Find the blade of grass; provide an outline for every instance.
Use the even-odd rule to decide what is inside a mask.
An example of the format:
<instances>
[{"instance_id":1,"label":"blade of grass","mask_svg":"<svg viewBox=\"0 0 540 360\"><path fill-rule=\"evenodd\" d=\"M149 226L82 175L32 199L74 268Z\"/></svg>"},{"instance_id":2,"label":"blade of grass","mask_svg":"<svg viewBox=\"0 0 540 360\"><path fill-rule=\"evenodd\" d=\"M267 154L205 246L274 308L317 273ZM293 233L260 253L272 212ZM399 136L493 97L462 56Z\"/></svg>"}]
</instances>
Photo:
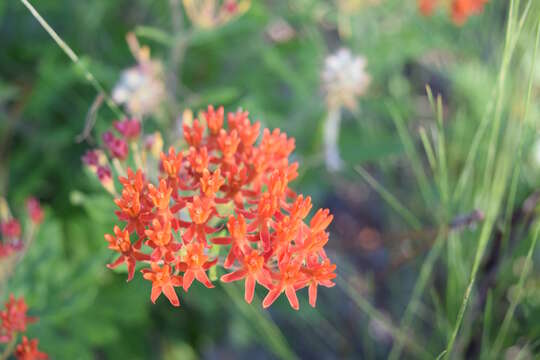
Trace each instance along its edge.
<instances>
[{"instance_id":1,"label":"blade of grass","mask_svg":"<svg viewBox=\"0 0 540 360\"><path fill-rule=\"evenodd\" d=\"M444 239L444 232L440 232L435 241L434 245L429 252L420 270L420 274L414 286L411 298L406 308L399 327L399 331L403 333L407 332L412 320L413 316L417 309L420 302L420 298L422 295L429 278L432 273L433 267L443 247ZM403 348L404 342L402 338L398 338L393 345L388 358L390 360L399 359Z\"/></svg>"},{"instance_id":2,"label":"blade of grass","mask_svg":"<svg viewBox=\"0 0 540 360\"><path fill-rule=\"evenodd\" d=\"M109 107L115 114L117 116L124 119L126 116L122 111L115 103L92 73L88 69L84 63L80 61L78 56L75 53L59 35L55 31L31 4L26 0L20 0L23 4L44 29L77 67L81 69L87 81L94 87L96 91L104 97L105 101Z\"/></svg>"},{"instance_id":3,"label":"blade of grass","mask_svg":"<svg viewBox=\"0 0 540 360\"><path fill-rule=\"evenodd\" d=\"M520 274L519 280L517 286L517 293L512 299L509 307L505 315L504 319L497 336L492 349L491 355L494 356L498 354L503 345L510 325L514 314L515 310L521 301L523 294L523 289L525 281L532 267L532 256L536 247L538 236L540 232L540 222L536 221L534 228L531 243L529 247L526 259Z\"/></svg>"},{"instance_id":4,"label":"blade of grass","mask_svg":"<svg viewBox=\"0 0 540 360\"><path fill-rule=\"evenodd\" d=\"M364 168L360 166L353 167L376 192L398 213L403 219L408 224L416 230L422 229L421 222L417 219L415 215L410 212L405 206L401 204L397 198L388 191L369 174Z\"/></svg>"},{"instance_id":5,"label":"blade of grass","mask_svg":"<svg viewBox=\"0 0 540 360\"><path fill-rule=\"evenodd\" d=\"M404 147L405 152L411 164L413 172L426 206L433 203L433 195L426 175L424 171L421 159L415 147L411 136L408 132L405 125L404 120L395 107L390 104L386 105L390 109L391 117L398 132L401 141Z\"/></svg>"},{"instance_id":6,"label":"blade of grass","mask_svg":"<svg viewBox=\"0 0 540 360\"><path fill-rule=\"evenodd\" d=\"M465 163L465 165L459 177L456 188L453 195L454 202L461 197L468 184L471 174L479 149L480 145L491 119L491 113L500 95L499 90L504 84L501 85L501 82L505 81L509 63L506 59L513 54L515 44L517 43L517 38L521 31L521 27L514 31L513 25L515 20L514 15L517 11L516 0L511 0L506 32L505 43L503 53L503 60L501 64L497 80L497 84L492 93L491 98L483 115L478 128L475 134L468 154ZM520 24L524 23L525 16L522 16ZM512 40L511 34L517 37L515 41Z\"/></svg>"},{"instance_id":7,"label":"blade of grass","mask_svg":"<svg viewBox=\"0 0 540 360\"><path fill-rule=\"evenodd\" d=\"M350 283L341 276L336 279L337 285L342 288L362 311L366 313L369 317L378 321L390 332L395 339L399 339L404 343L418 356L428 359L432 358L432 355L423 347L411 341L411 335L401 331L379 311L366 299L358 293Z\"/></svg>"},{"instance_id":8,"label":"blade of grass","mask_svg":"<svg viewBox=\"0 0 540 360\"><path fill-rule=\"evenodd\" d=\"M482 228L474 258L473 264L467 287L465 291L461 305L459 309L453 331L447 345L445 358L450 357L466 311L472 292L475 283L478 270L494 226L495 221L500 209L509 178L512 171L514 159L513 155L518 150L514 145L514 139L515 131L510 127L503 138L501 151L497 152L501 155L497 159L497 166L490 168L492 172L484 178L484 184L481 188L480 199L485 204L486 214L486 220ZM514 20L513 12L519 7L515 6L520 2L512 0L510 7L510 14L509 22ZM506 72L508 67L508 60L503 60L501 67L501 72ZM509 57L508 44L505 44L505 52L503 58ZM517 42L517 37L511 39L514 44ZM508 26L508 31L514 31L513 27ZM516 32L521 32L521 23ZM530 0L525 10L530 8ZM498 112L502 112L502 107L498 107ZM505 74L500 75L504 81ZM507 41L511 35L507 34ZM495 114L495 118L502 115Z\"/></svg>"},{"instance_id":9,"label":"blade of grass","mask_svg":"<svg viewBox=\"0 0 540 360\"><path fill-rule=\"evenodd\" d=\"M424 127L420 127L419 132L422 143L432 171L434 173L436 172L437 166L434 153L433 148L430 142L425 129Z\"/></svg>"},{"instance_id":10,"label":"blade of grass","mask_svg":"<svg viewBox=\"0 0 540 360\"><path fill-rule=\"evenodd\" d=\"M258 310L251 305L244 302L241 293L236 284L227 284L227 286L223 286L223 288L227 294L241 312L260 333L263 344L269 347L270 350L279 357L283 359L297 359L297 357L292 350L280 330L274 322Z\"/></svg>"},{"instance_id":11,"label":"blade of grass","mask_svg":"<svg viewBox=\"0 0 540 360\"><path fill-rule=\"evenodd\" d=\"M490 175L493 171L493 167L495 166L495 157L502 119L504 94L507 72L507 71L501 73L502 78L498 85L499 86L498 99L496 103L494 120L489 143L485 172L484 171L485 182L489 179ZM518 29L515 35L512 47L514 47L521 32L523 27L529 10L531 6L531 1L528 1L518 25ZM512 53L508 53L508 55L503 57L503 68L508 69L512 58ZM515 8L519 9L519 1Z\"/></svg>"}]
</instances>

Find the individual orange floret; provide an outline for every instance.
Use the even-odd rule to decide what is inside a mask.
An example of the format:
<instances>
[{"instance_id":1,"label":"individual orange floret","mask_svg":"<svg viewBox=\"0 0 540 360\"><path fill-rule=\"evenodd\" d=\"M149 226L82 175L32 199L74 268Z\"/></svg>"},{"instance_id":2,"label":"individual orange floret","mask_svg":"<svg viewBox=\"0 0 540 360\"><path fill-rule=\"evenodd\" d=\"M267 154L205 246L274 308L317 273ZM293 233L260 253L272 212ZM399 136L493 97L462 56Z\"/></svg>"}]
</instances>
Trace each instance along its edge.
<instances>
[{"instance_id":1,"label":"individual orange floret","mask_svg":"<svg viewBox=\"0 0 540 360\"><path fill-rule=\"evenodd\" d=\"M203 171L208 168L209 160L208 151L206 147L201 147L203 148L197 149L191 146L189 153L188 160L190 164L190 167L195 173L202 174Z\"/></svg>"},{"instance_id":2,"label":"individual orange floret","mask_svg":"<svg viewBox=\"0 0 540 360\"><path fill-rule=\"evenodd\" d=\"M172 305L178 307L180 304L178 297L174 289L176 287L182 286L183 281L182 276L174 275L170 266L166 264L161 267L156 263L152 261L150 269L142 269L143 278L152 282L151 299L153 304L162 293L165 295Z\"/></svg>"},{"instance_id":3,"label":"individual orange floret","mask_svg":"<svg viewBox=\"0 0 540 360\"><path fill-rule=\"evenodd\" d=\"M221 172L219 168L212 173L208 169L204 169L200 181L200 185L202 193L208 198L214 198L221 187L225 183L225 179L221 176Z\"/></svg>"},{"instance_id":4,"label":"individual orange floret","mask_svg":"<svg viewBox=\"0 0 540 360\"><path fill-rule=\"evenodd\" d=\"M240 260L243 255L243 251L249 248L250 246L248 241L247 226L244 216L240 213L237 218L231 215L228 220L227 224L227 228L229 231L230 236L226 237L215 237L210 240L215 244L224 245L231 245L231 247L224 263L224 268L229 269L236 260Z\"/></svg>"},{"instance_id":5,"label":"individual orange floret","mask_svg":"<svg viewBox=\"0 0 540 360\"><path fill-rule=\"evenodd\" d=\"M179 173L182 167L183 161L183 153L181 152L175 153L174 147L170 147L167 154L160 152L161 165L164 171L167 175L169 179L176 180Z\"/></svg>"},{"instance_id":6,"label":"individual orange floret","mask_svg":"<svg viewBox=\"0 0 540 360\"><path fill-rule=\"evenodd\" d=\"M150 255L150 259L155 262L159 261L162 257L166 262L173 262L175 259L175 254L181 248L181 244L175 241L172 232L172 224L170 220L167 216L162 216L154 218L151 225L145 232L148 239L145 244L153 249Z\"/></svg>"},{"instance_id":7,"label":"individual orange floret","mask_svg":"<svg viewBox=\"0 0 540 360\"><path fill-rule=\"evenodd\" d=\"M283 261L279 266L279 273L275 274L277 278L277 283L271 287L267 295L263 301L263 307L267 308L279 297L282 292L285 292L287 298L292 308L299 310L299 302L296 293L298 289L304 286L305 282L305 275L300 271L301 265L298 261Z\"/></svg>"},{"instance_id":8,"label":"individual orange floret","mask_svg":"<svg viewBox=\"0 0 540 360\"><path fill-rule=\"evenodd\" d=\"M240 139L236 130L231 130L233 131L228 132L223 129L221 129L218 136L217 141L220 149L222 153L225 160L228 161L235 155L239 144L240 144Z\"/></svg>"},{"instance_id":9,"label":"individual orange floret","mask_svg":"<svg viewBox=\"0 0 540 360\"><path fill-rule=\"evenodd\" d=\"M130 240L129 230L121 230L118 226L114 226L114 235L109 234L105 234L105 238L109 243L109 249L121 253L120 257L112 263L106 266L112 269L125 262L127 264L128 272L128 277L127 281L129 281L134 277L135 265L137 261L141 261L150 260L149 256L139 251L140 246L133 246Z\"/></svg>"},{"instance_id":10,"label":"individual orange floret","mask_svg":"<svg viewBox=\"0 0 540 360\"><path fill-rule=\"evenodd\" d=\"M22 336L22 342L16 346L14 354L17 360L44 360L49 358L47 354L38 350L38 340L36 339L29 340L26 336Z\"/></svg>"},{"instance_id":11,"label":"individual orange floret","mask_svg":"<svg viewBox=\"0 0 540 360\"><path fill-rule=\"evenodd\" d=\"M272 284L271 273L266 267L264 257L255 250L250 248L248 248L245 255L240 260L242 264L240 269L228 274L221 276L221 282L227 282L238 281L245 278L245 300L247 303L251 303L254 295L256 281L268 289Z\"/></svg>"},{"instance_id":12,"label":"individual orange floret","mask_svg":"<svg viewBox=\"0 0 540 360\"><path fill-rule=\"evenodd\" d=\"M183 128L184 137L186 141L190 146L197 147L202 143L204 129L200 122L196 118L193 122L192 127L184 123Z\"/></svg>"},{"instance_id":13,"label":"individual orange floret","mask_svg":"<svg viewBox=\"0 0 540 360\"><path fill-rule=\"evenodd\" d=\"M329 260L325 259L322 263L319 263L318 257L314 256L308 258L307 267L302 270L307 277L307 281L309 285L309 302L312 307L316 307L317 291L317 286L320 285L327 287L332 287L336 284L330 281L336 277L336 274L334 272L336 268L336 264L331 264Z\"/></svg>"},{"instance_id":14,"label":"individual orange floret","mask_svg":"<svg viewBox=\"0 0 540 360\"><path fill-rule=\"evenodd\" d=\"M149 197L152 201L154 206L156 207L159 212L168 212L169 207L172 193L173 189L168 186L166 180L162 179L159 184L159 188L157 188L152 184L148 184L148 189Z\"/></svg>"},{"instance_id":15,"label":"individual orange floret","mask_svg":"<svg viewBox=\"0 0 540 360\"><path fill-rule=\"evenodd\" d=\"M207 124L210 134L215 136L218 135L223 126L224 114L224 110L223 106L218 107L217 111L215 111L213 106L209 104L207 112L204 112L203 114Z\"/></svg>"},{"instance_id":16,"label":"individual orange floret","mask_svg":"<svg viewBox=\"0 0 540 360\"><path fill-rule=\"evenodd\" d=\"M217 259L210 261L208 256L204 252L205 247L198 243L192 243L185 246L185 253L181 260L177 265L177 270L184 272L183 279L183 287L186 292L191 285L194 279L196 279L208 288L213 288L214 286L210 281L205 271L217 263Z\"/></svg>"},{"instance_id":17,"label":"individual orange floret","mask_svg":"<svg viewBox=\"0 0 540 360\"><path fill-rule=\"evenodd\" d=\"M248 112L238 111L237 113L228 113L228 122L230 130L236 130L239 134L244 148L247 149L251 148L254 144L259 136L260 132L260 122L251 123L248 118Z\"/></svg>"}]
</instances>

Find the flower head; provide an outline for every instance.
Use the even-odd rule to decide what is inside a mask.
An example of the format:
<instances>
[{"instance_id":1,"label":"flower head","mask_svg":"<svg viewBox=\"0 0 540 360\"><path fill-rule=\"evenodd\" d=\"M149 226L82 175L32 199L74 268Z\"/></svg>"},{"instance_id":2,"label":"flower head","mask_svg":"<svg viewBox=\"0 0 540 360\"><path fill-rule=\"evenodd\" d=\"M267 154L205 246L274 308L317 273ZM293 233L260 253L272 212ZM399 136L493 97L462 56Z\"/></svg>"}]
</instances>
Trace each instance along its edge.
<instances>
[{"instance_id":1,"label":"flower head","mask_svg":"<svg viewBox=\"0 0 540 360\"><path fill-rule=\"evenodd\" d=\"M39 351L37 347L38 345L38 340L36 339L28 340L27 336L23 336L21 343L17 345L16 349L14 354L17 360L35 360L48 359L48 355L46 353Z\"/></svg>"},{"instance_id":2,"label":"flower head","mask_svg":"<svg viewBox=\"0 0 540 360\"><path fill-rule=\"evenodd\" d=\"M356 108L356 99L365 93L371 81L371 77L366 71L367 59L362 56L354 56L349 49L341 48L335 53L329 56L325 60L325 64L322 75L323 86L326 94L326 98L329 108L338 108L342 106L351 109Z\"/></svg>"},{"instance_id":3,"label":"flower head","mask_svg":"<svg viewBox=\"0 0 540 360\"><path fill-rule=\"evenodd\" d=\"M16 299L11 293L9 299L5 304L5 309L0 312L0 341L5 343L10 341L16 332L25 332L27 324L33 323L37 319L27 316L27 312L28 308L23 297Z\"/></svg>"},{"instance_id":4,"label":"flower head","mask_svg":"<svg viewBox=\"0 0 540 360\"><path fill-rule=\"evenodd\" d=\"M298 164L288 162L295 145L294 140L278 129L261 131L259 122L251 123L248 112L242 111L225 115L222 107L209 107L202 115L204 122L193 118L190 124L184 123L184 138L190 147L183 149L169 148L168 152L159 154L158 169L149 175L141 169L127 169L127 177L118 177L123 189L115 201L119 209L115 214L125 226L115 226L113 234L104 235L111 250L119 254L117 260L107 266L114 267L126 262L128 270L128 281L132 279L136 263L142 265L143 278L153 283L150 298L153 303L163 293L175 307L180 305L174 288L181 286L187 292L195 280L210 288L214 287L207 273L213 267L222 264L229 272L221 277L222 282L245 281L245 301L252 302L257 283L269 291L263 303L264 308L270 306L281 293L285 293L292 307L296 309L300 306L295 292L305 287L310 287L310 300L318 285L329 286L336 265L331 264L324 250L328 237L327 229L333 217L328 210L319 210L308 223L306 219L312 207L311 198L298 195L289 188L289 183L297 177ZM215 255L214 247L224 248L224 258Z\"/></svg>"}]
</instances>

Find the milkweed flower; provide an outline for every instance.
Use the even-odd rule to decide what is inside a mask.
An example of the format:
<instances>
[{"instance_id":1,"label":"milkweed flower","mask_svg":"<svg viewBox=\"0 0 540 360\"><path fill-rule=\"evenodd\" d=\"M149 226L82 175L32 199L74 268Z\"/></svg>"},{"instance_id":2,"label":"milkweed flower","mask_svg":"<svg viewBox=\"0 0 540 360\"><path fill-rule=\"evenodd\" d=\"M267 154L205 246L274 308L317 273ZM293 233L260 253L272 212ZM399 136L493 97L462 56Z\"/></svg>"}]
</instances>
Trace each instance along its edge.
<instances>
[{"instance_id":1,"label":"milkweed flower","mask_svg":"<svg viewBox=\"0 0 540 360\"><path fill-rule=\"evenodd\" d=\"M36 339L28 340L27 336L23 336L21 343L17 345L15 352L15 356L17 360L44 360L49 358L47 354L38 350L37 345L38 347L38 340Z\"/></svg>"},{"instance_id":2,"label":"milkweed flower","mask_svg":"<svg viewBox=\"0 0 540 360\"><path fill-rule=\"evenodd\" d=\"M38 200L32 197L26 201L27 212L29 220L23 229L19 221L12 217L6 200L0 197L0 233L1 237L0 246L0 286L10 276L24 254L33 238L35 230L42 222L44 218L43 211ZM9 343L2 353L4 358L14 355L18 359L47 359L47 354L37 351L37 340L29 341L24 335L21 343L17 346L15 351L12 355L13 347L18 335L26 332L27 325L36 322L38 318L27 316L28 307L23 296L17 299L11 293L8 300L0 311L0 343Z\"/></svg>"},{"instance_id":3,"label":"milkweed flower","mask_svg":"<svg viewBox=\"0 0 540 360\"><path fill-rule=\"evenodd\" d=\"M448 4L448 8L453 22L457 25L463 25L470 16L479 14L482 12L485 5L490 0L451 0ZM428 16L434 12L436 7L442 1L438 0L418 0L418 8L423 15Z\"/></svg>"},{"instance_id":4,"label":"milkweed flower","mask_svg":"<svg viewBox=\"0 0 540 360\"><path fill-rule=\"evenodd\" d=\"M25 332L27 325L36 321L38 319L26 316L28 308L23 297L16 300L12 293L5 305L5 309L0 312L0 342L5 343L10 342L15 333Z\"/></svg>"},{"instance_id":5,"label":"milkweed flower","mask_svg":"<svg viewBox=\"0 0 540 360\"><path fill-rule=\"evenodd\" d=\"M324 133L325 157L327 168L332 171L339 170L342 166L342 161L339 154L338 145L339 133L341 118L341 109L346 108L350 110L356 109L358 97L365 94L371 81L371 76L366 72L367 61L365 57L361 56L354 56L349 49L342 48L335 53L327 57L321 75L323 89L325 93L328 111L328 115L325 122Z\"/></svg>"},{"instance_id":6,"label":"milkweed flower","mask_svg":"<svg viewBox=\"0 0 540 360\"><path fill-rule=\"evenodd\" d=\"M104 235L110 249L119 256L108 266L112 268L125 263L128 269L128 282L134 277L137 263L142 266L142 277L152 283L151 301L155 302L162 293L174 307L181 305L175 288L182 288L187 293L195 280L208 288L215 287L208 275L208 271L219 264L228 272L221 277L222 282L242 281L245 285L245 300L251 304L257 283L268 290L262 306L269 307L283 292L294 309L300 308L296 292L303 288L309 288L309 303L315 307L318 286L334 286L335 269L324 249L329 237L327 229L333 218L328 210L318 210L308 223L307 218L312 206L310 197L297 194L288 186L297 176L298 163L289 163L289 156L295 148L294 140L279 130L261 129L260 122L251 122L246 111L225 114L223 107L216 108L209 106L200 119L194 119L190 124L184 123L183 133L187 147L183 149L170 148L160 153L156 171L145 168L128 169L118 180L123 189L114 201L118 207L116 215L120 223L115 226L113 233ZM214 255L213 246L223 249L224 258Z\"/></svg>"}]
</instances>

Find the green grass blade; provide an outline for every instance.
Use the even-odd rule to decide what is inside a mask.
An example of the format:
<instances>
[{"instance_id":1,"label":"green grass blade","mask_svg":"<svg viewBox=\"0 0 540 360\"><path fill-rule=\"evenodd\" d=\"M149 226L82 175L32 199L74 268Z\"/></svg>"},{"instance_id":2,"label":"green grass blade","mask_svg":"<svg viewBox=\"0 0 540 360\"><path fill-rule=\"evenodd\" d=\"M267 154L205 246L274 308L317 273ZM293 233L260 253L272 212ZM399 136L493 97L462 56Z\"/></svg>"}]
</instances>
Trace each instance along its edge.
<instances>
[{"instance_id":1,"label":"green grass blade","mask_svg":"<svg viewBox=\"0 0 540 360\"><path fill-rule=\"evenodd\" d=\"M70 59L74 63L82 70L86 80L93 86L98 93L103 95L108 106L115 114L117 116L124 119L126 116L118 106L114 102L93 74L91 73L83 62L79 61L79 58L71 48L56 32L27 0L20 0L38 22Z\"/></svg>"},{"instance_id":2,"label":"green grass blade","mask_svg":"<svg viewBox=\"0 0 540 360\"><path fill-rule=\"evenodd\" d=\"M355 169L374 190L397 212L403 219L409 225L416 230L422 229L421 223L416 216L409 211L405 206L400 203L398 199L387 190L370 175L364 168L360 166L356 166Z\"/></svg>"}]
</instances>

